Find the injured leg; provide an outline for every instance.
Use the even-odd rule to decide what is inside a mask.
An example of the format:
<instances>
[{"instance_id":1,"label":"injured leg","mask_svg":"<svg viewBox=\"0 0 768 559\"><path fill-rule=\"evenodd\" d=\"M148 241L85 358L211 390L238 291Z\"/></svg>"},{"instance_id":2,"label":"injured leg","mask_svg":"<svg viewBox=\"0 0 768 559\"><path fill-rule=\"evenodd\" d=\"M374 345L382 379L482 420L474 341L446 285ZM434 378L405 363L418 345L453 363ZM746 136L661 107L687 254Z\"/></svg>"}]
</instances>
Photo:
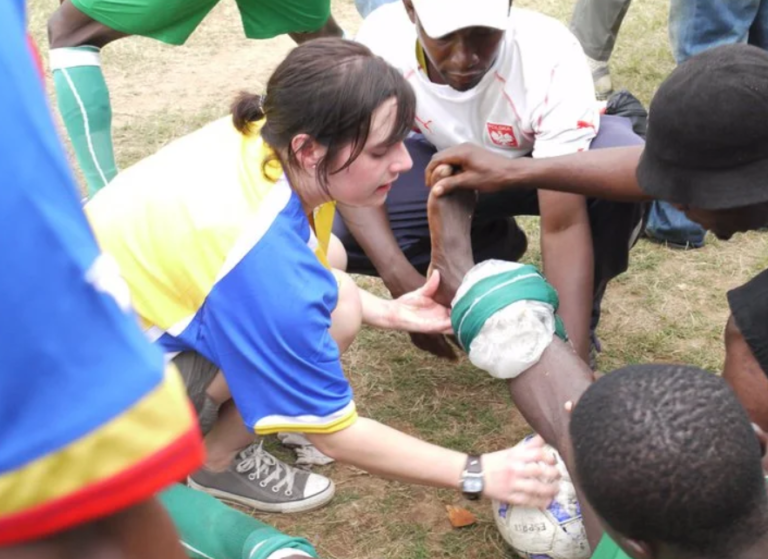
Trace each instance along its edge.
<instances>
[{"instance_id":1,"label":"injured leg","mask_svg":"<svg viewBox=\"0 0 768 559\"><path fill-rule=\"evenodd\" d=\"M554 308L545 309L546 303L518 299L508 306L527 304L524 318L514 320L506 325L502 323L490 334L483 332L482 324L473 340L488 353L507 354L511 346L528 346L522 352L513 347L513 359L518 359L521 353L534 360L520 372L509 376L503 367L510 361L504 357L494 360L491 375L507 379L513 401L533 429L559 450L566 460L570 452L568 437L568 414L565 410L565 402L576 401L593 380L592 370L577 356L570 344L557 338L552 330L541 348L541 329L537 324L539 316L528 316L545 310L554 318ZM431 269L440 270L441 284L438 295L443 304L454 304L454 314L461 303L461 292L467 293L468 272L477 270L472 259L470 225L475 199L474 192L458 190L439 197L431 195L428 202L428 210L432 249ZM471 288L504 291L521 289L523 282L494 284L492 276L487 283L478 282ZM473 313L482 304L481 300L469 312L462 326L477 318ZM488 317L487 322L493 320L508 309L504 308ZM524 281L541 282L544 278L531 277ZM471 352L476 347L470 344L463 347ZM523 295L527 293L537 294L537 291L522 291ZM526 333L520 332L523 328L533 329ZM456 332L465 341L469 338ZM513 263L503 263L510 266L520 266ZM519 367L521 363L515 362L512 366ZM490 260L482 266L494 263ZM463 304L467 310L471 305ZM454 320L454 331L458 321Z\"/></svg>"},{"instance_id":2,"label":"injured leg","mask_svg":"<svg viewBox=\"0 0 768 559\"><path fill-rule=\"evenodd\" d=\"M551 329L547 344L526 369L508 377L504 369L504 360L493 363L494 371L488 371L494 376L506 378L513 402L531 427L559 452L569 471L574 472L569 431L570 411L565 409L568 402L575 403L594 380L593 372L578 356L570 344L555 336ZM446 304L453 302L453 313L460 306L472 317L472 306L462 302L462 291L466 295L475 289L473 302L481 298L484 290L518 290L525 280L507 284L495 282L493 275L485 276L486 283L476 282L470 277L477 269L473 262L468 224L474 207L474 193L457 190L450 194L439 197L431 195L428 202L429 223L432 242L432 260L430 268L441 273L440 301ZM533 332L533 336L521 337L516 327L530 328L537 323L528 319L496 326L508 329L486 340L485 349L503 355L511 345L530 344L530 337L539 338L540 332ZM591 546L595 547L602 531L599 521L586 500L582 498L578 482L574 479L581 502L581 509ZM540 300L518 299L509 305L536 304L539 311L543 308ZM487 323L508 310L503 308L487 318ZM482 342L485 335L482 326L474 340ZM530 274L528 280L539 284L545 281ZM554 320L556 305L548 307ZM470 344L463 346L471 352L475 348ZM458 321L453 316L454 331ZM468 290L466 284L475 282ZM536 296L541 293L528 290Z\"/></svg>"},{"instance_id":3,"label":"injured leg","mask_svg":"<svg viewBox=\"0 0 768 559\"><path fill-rule=\"evenodd\" d=\"M440 304L450 307L453 299L466 274L474 265L471 241L471 226L476 200L475 191L457 190L449 194L439 197L430 194L428 201L428 218L432 248L430 270L440 270L441 282L434 299Z\"/></svg>"}]
</instances>

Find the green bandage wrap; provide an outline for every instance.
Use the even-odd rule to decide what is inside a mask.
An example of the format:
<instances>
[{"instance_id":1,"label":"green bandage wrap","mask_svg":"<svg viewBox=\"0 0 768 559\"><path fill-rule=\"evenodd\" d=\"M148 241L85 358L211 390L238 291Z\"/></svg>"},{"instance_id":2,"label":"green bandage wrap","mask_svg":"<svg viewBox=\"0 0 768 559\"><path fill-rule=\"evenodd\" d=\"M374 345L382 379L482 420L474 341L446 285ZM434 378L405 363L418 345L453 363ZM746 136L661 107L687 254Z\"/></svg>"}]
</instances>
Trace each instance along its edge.
<instances>
[{"instance_id":1,"label":"green bandage wrap","mask_svg":"<svg viewBox=\"0 0 768 559\"><path fill-rule=\"evenodd\" d=\"M559 299L556 291L533 265L524 265L514 270L495 275L481 280L471 287L453 306L451 316L452 327L461 345L468 352L472 342L479 333L488 319L497 312L516 302L525 300L542 302L550 305L555 312L559 305ZM555 315L555 334L566 342L567 337L562 319Z\"/></svg>"},{"instance_id":2,"label":"green bandage wrap","mask_svg":"<svg viewBox=\"0 0 768 559\"><path fill-rule=\"evenodd\" d=\"M316 552L307 540L289 536L245 514L227 506L213 497L180 484L176 484L158 496L171 517L180 536L181 543L189 557L195 559L267 559L272 553L284 549L292 549L304 552L313 557L317 557Z\"/></svg>"}]
</instances>

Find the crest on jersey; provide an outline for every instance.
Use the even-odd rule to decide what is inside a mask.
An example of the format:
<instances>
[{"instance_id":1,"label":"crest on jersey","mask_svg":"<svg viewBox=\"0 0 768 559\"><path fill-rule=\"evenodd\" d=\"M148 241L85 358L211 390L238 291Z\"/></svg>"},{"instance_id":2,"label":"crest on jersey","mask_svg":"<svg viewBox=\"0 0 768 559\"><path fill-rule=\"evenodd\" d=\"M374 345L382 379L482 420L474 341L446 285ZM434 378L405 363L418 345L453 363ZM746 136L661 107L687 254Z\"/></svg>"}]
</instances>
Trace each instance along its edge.
<instances>
[{"instance_id":1,"label":"crest on jersey","mask_svg":"<svg viewBox=\"0 0 768 559\"><path fill-rule=\"evenodd\" d=\"M487 122L486 124L488 133L491 140L495 145L502 147L516 148L519 145L513 128L511 125L498 124Z\"/></svg>"}]
</instances>

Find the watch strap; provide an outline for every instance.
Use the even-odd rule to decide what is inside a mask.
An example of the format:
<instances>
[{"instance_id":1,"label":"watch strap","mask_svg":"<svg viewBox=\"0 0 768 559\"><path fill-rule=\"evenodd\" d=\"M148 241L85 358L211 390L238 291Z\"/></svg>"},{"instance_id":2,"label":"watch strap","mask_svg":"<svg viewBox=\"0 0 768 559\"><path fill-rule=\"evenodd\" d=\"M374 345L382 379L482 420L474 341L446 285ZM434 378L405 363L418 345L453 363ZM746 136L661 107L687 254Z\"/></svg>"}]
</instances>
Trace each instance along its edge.
<instances>
[{"instance_id":1,"label":"watch strap","mask_svg":"<svg viewBox=\"0 0 768 559\"><path fill-rule=\"evenodd\" d=\"M476 455L468 455L464 469L461 478L461 489L463 496L469 500L478 500L481 496L484 488L483 471L481 457Z\"/></svg>"}]
</instances>

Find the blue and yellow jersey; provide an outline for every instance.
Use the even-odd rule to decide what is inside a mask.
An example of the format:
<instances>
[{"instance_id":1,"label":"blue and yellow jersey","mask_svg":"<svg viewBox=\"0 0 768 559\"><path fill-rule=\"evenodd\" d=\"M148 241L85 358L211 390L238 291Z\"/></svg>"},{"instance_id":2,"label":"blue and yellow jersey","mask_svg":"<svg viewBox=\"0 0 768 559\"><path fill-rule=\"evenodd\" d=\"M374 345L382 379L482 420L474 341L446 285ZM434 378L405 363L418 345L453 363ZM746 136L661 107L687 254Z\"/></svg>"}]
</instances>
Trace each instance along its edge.
<instances>
[{"instance_id":1,"label":"blue and yellow jersey","mask_svg":"<svg viewBox=\"0 0 768 559\"><path fill-rule=\"evenodd\" d=\"M0 266L4 272L0 275L0 344L0 545L19 543L51 535L144 501L165 486L182 478L201 464L203 451L197 424L178 373L165 365L162 353L147 342L126 302L127 290L113 261L100 254L83 212L26 40L21 2L0 2L0 155Z\"/></svg>"},{"instance_id":2,"label":"blue and yellow jersey","mask_svg":"<svg viewBox=\"0 0 768 559\"><path fill-rule=\"evenodd\" d=\"M338 287L325 258L333 216L333 206L322 207L314 216L317 236L270 148L262 140L256 125L247 136L240 134L228 116L174 142L120 174L85 207L102 249L116 258L146 332L168 353L195 350L221 368L245 423L259 434L281 431L330 432L344 428L357 418L350 388L341 368L337 346L330 334L331 314L337 303Z\"/></svg>"}]
</instances>

